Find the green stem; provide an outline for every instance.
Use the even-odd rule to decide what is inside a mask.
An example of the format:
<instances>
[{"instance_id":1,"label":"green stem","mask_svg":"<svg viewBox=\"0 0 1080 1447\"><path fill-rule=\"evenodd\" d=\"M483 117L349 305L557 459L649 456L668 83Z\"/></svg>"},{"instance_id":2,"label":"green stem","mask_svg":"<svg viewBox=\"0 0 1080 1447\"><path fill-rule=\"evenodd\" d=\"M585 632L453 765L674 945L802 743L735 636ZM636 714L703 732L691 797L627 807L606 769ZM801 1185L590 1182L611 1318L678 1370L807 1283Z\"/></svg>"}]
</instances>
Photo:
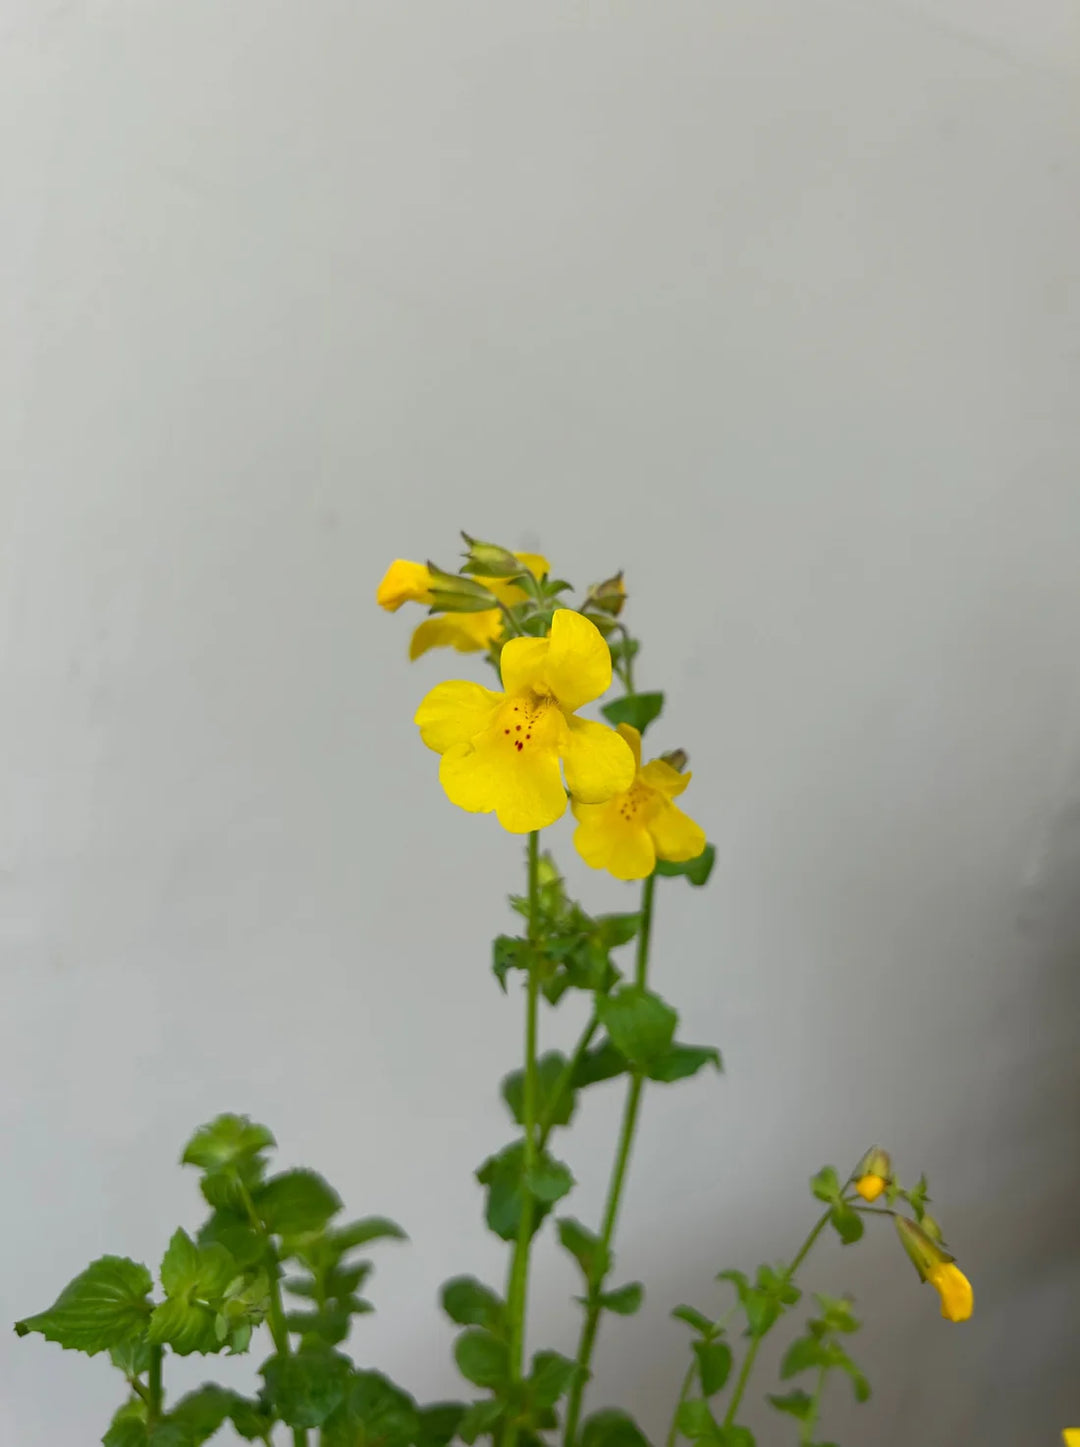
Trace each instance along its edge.
<instances>
[{"instance_id":1,"label":"green stem","mask_svg":"<svg viewBox=\"0 0 1080 1447\"><path fill-rule=\"evenodd\" d=\"M527 1184L522 1192L521 1218L511 1264L507 1306L510 1334L510 1377L512 1384L519 1385L523 1378L524 1343L529 1261L534 1224L534 1203ZM527 993L523 1103L524 1148L522 1161L523 1177L527 1182L534 1169L538 1153L537 1132L537 1053L539 978L536 954L533 949L529 954ZM528 896L529 906L528 937L531 944L536 945L539 931L539 833L535 831L529 835L528 854ZM513 1417L507 1423L503 1447L515 1447L518 1434L518 1422Z\"/></svg>"},{"instance_id":2,"label":"green stem","mask_svg":"<svg viewBox=\"0 0 1080 1447\"><path fill-rule=\"evenodd\" d=\"M619 1208L637 1123L644 1080L639 1070L632 1074L625 1103L614 1165L610 1182L601 1232L598 1256L601 1262L609 1263ZM588 1302L576 1359L579 1369L569 1394L562 1447L575 1447L585 1385L588 1379L602 1310L602 1289L607 1273L606 1269L589 1287ZM655 875L651 875L644 881L635 974L635 984L643 988L646 982L652 924Z\"/></svg>"},{"instance_id":3,"label":"green stem","mask_svg":"<svg viewBox=\"0 0 1080 1447\"><path fill-rule=\"evenodd\" d=\"M801 1426L800 1439L800 1444L812 1444L820 1411L822 1397L828 1369L823 1366L819 1370L818 1378L811 1402L811 1407Z\"/></svg>"},{"instance_id":4,"label":"green stem","mask_svg":"<svg viewBox=\"0 0 1080 1447\"><path fill-rule=\"evenodd\" d=\"M666 1441L666 1447L675 1447L678 1435L678 1421L680 1410L687 1398L693 1383L697 1368L696 1357L691 1363L684 1378L673 1415L671 1424Z\"/></svg>"},{"instance_id":5,"label":"green stem","mask_svg":"<svg viewBox=\"0 0 1080 1447\"><path fill-rule=\"evenodd\" d=\"M269 1282L267 1322L277 1354L285 1358L291 1355L291 1348L282 1299L280 1283L280 1264L272 1245L270 1235L258 1214L248 1188L238 1177L237 1184L240 1196L253 1229L264 1241L267 1249ZM306 1428L294 1427L292 1433L293 1447L307 1447L308 1439Z\"/></svg>"},{"instance_id":6,"label":"green stem","mask_svg":"<svg viewBox=\"0 0 1080 1447\"><path fill-rule=\"evenodd\" d=\"M148 1408L147 1423L151 1428L157 1424L163 1411L164 1396L163 1387L163 1369L164 1347L160 1345L151 1345L148 1379Z\"/></svg>"},{"instance_id":7,"label":"green stem","mask_svg":"<svg viewBox=\"0 0 1080 1447\"><path fill-rule=\"evenodd\" d=\"M759 1350L767 1331L753 1339L743 1363L729 1406L722 1425L726 1428L733 1424L737 1410L741 1402ZM821 1216L803 1243L785 1272L785 1280L790 1283L829 1220L831 1209Z\"/></svg>"}]
</instances>

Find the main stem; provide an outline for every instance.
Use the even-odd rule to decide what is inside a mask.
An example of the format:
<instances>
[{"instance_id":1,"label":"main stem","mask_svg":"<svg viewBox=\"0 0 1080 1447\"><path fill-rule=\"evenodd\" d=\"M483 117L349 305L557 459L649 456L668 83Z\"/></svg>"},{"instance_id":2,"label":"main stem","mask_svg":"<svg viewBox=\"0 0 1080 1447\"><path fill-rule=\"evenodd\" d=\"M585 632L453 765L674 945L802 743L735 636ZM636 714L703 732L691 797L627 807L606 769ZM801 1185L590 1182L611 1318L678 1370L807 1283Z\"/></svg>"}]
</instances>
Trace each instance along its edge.
<instances>
[{"instance_id":1,"label":"main stem","mask_svg":"<svg viewBox=\"0 0 1080 1447\"><path fill-rule=\"evenodd\" d=\"M256 1210L250 1193L242 1181L238 1181L239 1192L252 1227L264 1240L267 1246L269 1282L267 1322L278 1355L286 1358L292 1354L280 1288L280 1269L276 1254L273 1252L269 1234ZM294 1447L307 1447L308 1439L306 1428L292 1427L292 1438Z\"/></svg>"},{"instance_id":2,"label":"main stem","mask_svg":"<svg viewBox=\"0 0 1080 1447\"><path fill-rule=\"evenodd\" d=\"M153 1345L150 1349L150 1356L148 1376L148 1424L151 1428L156 1425L162 1413L164 1400L163 1385L163 1366L164 1348L160 1345Z\"/></svg>"},{"instance_id":3,"label":"main stem","mask_svg":"<svg viewBox=\"0 0 1080 1447\"><path fill-rule=\"evenodd\" d=\"M602 1262L608 1262L635 1132L644 1082L643 1074L635 1069L628 1089L601 1231L599 1257ZM576 1360L579 1369L569 1394L562 1447L574 1447L581 1411L585 1385L588 1379L602 1310L601 1296L604 1276L589 1285L588 1302ZM646 877L643 888L634 983L643 989L646 985L656 875Z\"/></svg>"},{"instance_id":4,"label":"main stem","mask_svg":"<svg viewBox=\"0 0 1080 1447\"><path fill-rule=\"evenodd\" d=\"M521 1217L511 1265L507 1305L510 1330L510 1380L516 1386L523 1378L525 1323L530 1251L534 1224L534 1205L527 1183L522 1191ZM537 1054L539 979L538 964L534 948L528 957L523 1113L524 1144L522 1162L523 1179L526 1183L534 1170L538 1154L537 1131ZM528 937L531 945L536 946L539 929L539 833L534 830L528 838ZM507 1425L503 1447L516 1447L518 1423L512 1416Z\"/></svg>"},{"instance_id":5,"label":"main stem","mask_svg":"<svg viewBox=\"0 0 1080 1447\"><path fill-rule=\"evenodd\" d=\"M826 1380L828 1368L822 1366L819 1370L816 1386L813 1395L809 1412L802 1422L802 1429L800 1435L800 1444L805 1444L809 1447L813 1440L821 1408L821 1401Z\"/></svg>"},{"instance_id":6,"label":"main stem","mask_svg":"<svg viewBox=\"0 0 1080 1447\"><path fill-rule=\"evenodd\" d=\"M732 1398L723 1422L725 1429L734 1423L736 1413L746 1389L759 1349L766 1333L754 1338L748 1350L733 1392ZM831 1213L826 1211L812 1229L786 1270L785 1279L790 1283L828 1221Z\"/></svg>"}]
</instances>

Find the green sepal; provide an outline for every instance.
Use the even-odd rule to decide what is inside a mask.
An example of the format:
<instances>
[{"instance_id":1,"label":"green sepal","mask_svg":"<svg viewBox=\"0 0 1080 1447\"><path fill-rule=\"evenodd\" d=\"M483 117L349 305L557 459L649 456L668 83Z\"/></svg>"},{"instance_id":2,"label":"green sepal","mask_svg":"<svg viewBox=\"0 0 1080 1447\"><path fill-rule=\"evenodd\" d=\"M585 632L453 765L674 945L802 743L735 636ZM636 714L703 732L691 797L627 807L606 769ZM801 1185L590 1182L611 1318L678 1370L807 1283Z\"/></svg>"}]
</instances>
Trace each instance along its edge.
<instances>
[{"instance_id":1,"label":"green sepal","mask_svg":"<svg viewBox=\"0 0 1080 1447\"><path fill-rule=\"evenodd\" d=\"M127 1258L104 1256L94 1262L68 1284L51 1307L46 1311L16 1322L15 1330L19 1337L35 1331L65 1348L81 1351L89 1355L121 1345L144 1332L152 1309L148 1296L152 1286L152 1279L146 1267Z\"/></svg>"}]
</instances>

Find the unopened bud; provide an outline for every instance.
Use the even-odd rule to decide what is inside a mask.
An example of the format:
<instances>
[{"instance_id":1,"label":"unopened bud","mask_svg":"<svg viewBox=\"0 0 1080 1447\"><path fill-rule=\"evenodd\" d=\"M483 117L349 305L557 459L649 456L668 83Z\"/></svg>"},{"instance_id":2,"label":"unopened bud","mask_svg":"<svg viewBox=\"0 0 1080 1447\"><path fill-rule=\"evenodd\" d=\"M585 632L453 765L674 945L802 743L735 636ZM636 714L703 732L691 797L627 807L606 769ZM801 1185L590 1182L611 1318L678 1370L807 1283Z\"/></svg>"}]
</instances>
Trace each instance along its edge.
<instances>
[{"instance_id":1,"label":"unopened bud","mask_svg":"<svg viewBox=\"0 0 1080 1447\"><path fill-rule=\"evenodd\" d=\"M486 587L470 578L457 574L446 573L429 562L427 566L429 575L429 588L432 612L479 612L498 608L498 601Z\"/></svg>"},{"instance_id":2,"label":"unopened bud","mask_svg":"<svg viewBox=\"0 0 1080 1447\"><path fill-rule=\"evenodd\" d=\"M582 606L582 611L595 610L613 617L619 617L627 597L621 569L617 574L599 583L591 585Z\"/></svg>"},{"instance_id":3,"label":"unopened bud","mask_svg":"<svg viewBox=\"0 0 1080 1447\"><path fill-rule=\"evenodd\" d=\"M874 1202L886 1189L892 1176L892 1165L889 1153L879 1147L874 1147L867 1154L858 1168L855 1184L856 1191L868 1202Z\"/></svg>"},{"instance_id":4,"label":"unopened bud","mask_svg":"<svg viewBox=\"0 0 1080 1447\"><path fill-rule=\"evenodd\" d=\"M687 767L689 760L687 752L681 748L660 755L660 760L680 774Z\"/></svg>"},{"instance_id":5,"label":"unopened bud","mask_svg":"<svg viewBox=\"0 0 1080 1447\"><path fill-rule=\"evenodd\" d=\"M502 578L520 575L525 569L520 560L510 551L496 544L480 541L462 531L462 535L467 547L465 571L476 576Z\"/></svg>"}]
</instances>

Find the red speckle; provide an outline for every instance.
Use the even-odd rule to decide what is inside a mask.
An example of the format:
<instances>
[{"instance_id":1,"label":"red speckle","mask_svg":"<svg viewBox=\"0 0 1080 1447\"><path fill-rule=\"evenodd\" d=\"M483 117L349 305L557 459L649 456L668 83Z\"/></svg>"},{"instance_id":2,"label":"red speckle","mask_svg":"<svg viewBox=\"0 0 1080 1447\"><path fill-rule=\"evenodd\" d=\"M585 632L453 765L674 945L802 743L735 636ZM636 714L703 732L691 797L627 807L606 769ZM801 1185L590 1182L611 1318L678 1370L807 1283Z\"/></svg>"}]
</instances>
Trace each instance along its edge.
<instances>
[{"instance_id":1,"label":"red speckle","mask_svg":"<svg viewBox=\"0 0 1080 1447\"><path fill-rule=\"evenodd\" d=\"M515 740L515 747L520 753L523 749L523 744L520 740Z\"/></svg>"},{"instance_id":2,"label":"red speckle","mask_svg":"<svg viewBox=\"0 0 1080 1447\"><path fill-rule=\"evenodd\" d=\"M520 732L522 727L519 723L515 727L516 731Z\"/></svg>"},{"instance_id":3,"label":"red speckle","mask_svg":"<svg viewBox=\"0 0 1080 1447\"><path fill-rule=\"evenodd\" d=\"M509 728L505 728L507 729L504 729L504 734L509 735L510 731Z\"/></svg>"}]
</instances>

